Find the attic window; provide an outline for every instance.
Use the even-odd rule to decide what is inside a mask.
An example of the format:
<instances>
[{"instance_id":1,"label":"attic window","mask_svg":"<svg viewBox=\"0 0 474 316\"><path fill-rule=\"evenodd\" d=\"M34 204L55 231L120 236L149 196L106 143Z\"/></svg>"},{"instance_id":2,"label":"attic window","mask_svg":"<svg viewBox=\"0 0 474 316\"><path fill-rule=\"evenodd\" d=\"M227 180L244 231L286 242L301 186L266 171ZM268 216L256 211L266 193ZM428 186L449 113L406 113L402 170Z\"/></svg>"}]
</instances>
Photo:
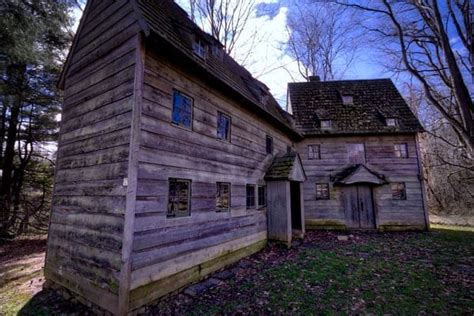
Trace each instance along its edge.
<instances>
[{"instance_id":1,"label":"attic window","mask_svg":"<svg viewBox=\"0 0 474 316\"><path fill-rule=\"evenodd\" d=\"M326 130L327 130L332 128L332 120L321 120L321 129Z\"/></svg>"},{"instance_id":2,"label":"attic window","mask_svg":"<svg viewBox=\"0 0 474 316\"><path fill-rule=\"evenodd\" d=\"M386 121L387 126L394 127L398 126L397 125L397 120L394 118L387 118Z\"/></svg>"},{"instance_id":3,"label":"attic window","mask_svg":"<svg viewBox=\"0 0 474 316\"><path fill-rule=\"evenodd\" d=\"M193 52L198 56L203 59L206 59L207 55L207 46L202 40L198 39L196 39L193 43Z\"/></svg>"},{"instance_id":4,"label":"attic window","mask_svg":"<svg viewBox=\"0 0 474 316\"><path fill-rule=\"evenodd\" d=\"M353 96L351 95L345 94L347 95L342 95L341 98L342 96L342 101L344 105L353 105Z\"/></svg>"}]
</instances>

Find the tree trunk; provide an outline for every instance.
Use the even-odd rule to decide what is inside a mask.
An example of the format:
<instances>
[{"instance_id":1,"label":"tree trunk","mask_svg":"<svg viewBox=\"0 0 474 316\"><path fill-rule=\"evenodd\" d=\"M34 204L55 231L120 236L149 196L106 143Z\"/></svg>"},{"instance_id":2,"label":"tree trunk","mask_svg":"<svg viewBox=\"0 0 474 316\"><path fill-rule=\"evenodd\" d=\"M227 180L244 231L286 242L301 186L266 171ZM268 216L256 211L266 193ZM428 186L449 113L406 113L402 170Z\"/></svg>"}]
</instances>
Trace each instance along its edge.
<instances>
[{"instance_id":1,"label":"tree trunk","mask_svg":"<svg viewBox=\"0 0 474 316\"><path fill-rule=\"evenodd\" d=\"M12 95L13 100L10 113L10 117L8 120L8 125L5 150L3 158L2 171L2 176L0 184L0 236L8 236L9 224L9 219L11 215L12 190L12 173L14 169L15 145L16 141L17 141L19 117L22 103L22 91L24 80L24 75L27 67L23 65L15 65L10 67L8 74L10 87L8 92L5 94Z\"/></svg>"}]
</instances>

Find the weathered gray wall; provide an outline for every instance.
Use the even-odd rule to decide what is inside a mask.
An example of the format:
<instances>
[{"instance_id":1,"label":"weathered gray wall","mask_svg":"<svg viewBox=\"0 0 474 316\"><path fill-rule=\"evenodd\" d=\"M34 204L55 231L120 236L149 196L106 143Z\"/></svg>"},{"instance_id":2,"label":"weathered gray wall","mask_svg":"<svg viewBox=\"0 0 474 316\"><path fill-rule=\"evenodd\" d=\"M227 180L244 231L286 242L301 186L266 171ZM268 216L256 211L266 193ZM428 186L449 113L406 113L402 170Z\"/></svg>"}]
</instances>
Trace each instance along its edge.
<instances>
[{"instance_id":1,"label":"weathered gray wall","mask_svg":"<svg viewBox=\"0 0 474 316\"><path fill-rule=\"evenodd\" d=\"M140 142L137 197L131 286L135 293L145 293L148 297L132 293L132 307L163 294L164 290L155 291L152 284L149 291L143 290L150 281L156 281L197 266L202 263L267 239L266 209L246 209L246 184L263 184L264 173L273 157L266 154L265 142L267 133L274 138L274 154L284 152L291 143L287 136L256 115L210 86L201 79L190 76L188 71L177 68L147 47L143 107ZM167 218L168 178L182 178L192 180L191 216L182 218ZM194 102L192 131L171 124L171 117L173 89L177 89L193 98ZM232 183L230 212L216 213L215 208L216 182L228 182ZM217 111L227 113L231 118L231 141L227 142L216 139ZM172 290L179 282L167 286Z\"/></svg>"},{"instance_id":2,"label":"weathered gray wall","mask_svg":"<svg viewBox=\"0 0 474 316\"><path fill-rule=\"evenodd\" d=\"M386 136L349 136L308 138L297 144L297 150L301 156L308 180L304 183L305 213L307 228L322 226L332 226L345 225L345 217L342 193L342 187L334 187L330 180L330 175L333 175L350 164L348 159L346 143L365 143L367 166L375 171L382 173L387 177L388 182L406 182L407 200L392 200L391 188L389 184L374 188L374 195L377 219L377 225L396 226L400 225L421 226L425 225L421 186L418 176L419 172L418 166L416 144L414 135L388 135ZM330 200L316 200L315 183L330 183ZM408 143L408 158L395 158L393 146L396 143ZM308 160L308 151L307 146L311 144L319 144L321 149L321 159Z\"/></svg>"},{"instance_id":3,"label":"weathered gray wall","mask_svg":"<svg viewBox=\"0 0 474 316\"><path fill-rule=\"evenodd\" d=\"M82 24L79 37L72 52L66 75L64 101L58 151L45 271L46 278L62 285L100 306L111 311L116 311L120 272L126 189L122 182L127 175L133 101L133 87L136 55L138 26L128 1L89 1L88 14Z\"/></svg>"}]
</instances>

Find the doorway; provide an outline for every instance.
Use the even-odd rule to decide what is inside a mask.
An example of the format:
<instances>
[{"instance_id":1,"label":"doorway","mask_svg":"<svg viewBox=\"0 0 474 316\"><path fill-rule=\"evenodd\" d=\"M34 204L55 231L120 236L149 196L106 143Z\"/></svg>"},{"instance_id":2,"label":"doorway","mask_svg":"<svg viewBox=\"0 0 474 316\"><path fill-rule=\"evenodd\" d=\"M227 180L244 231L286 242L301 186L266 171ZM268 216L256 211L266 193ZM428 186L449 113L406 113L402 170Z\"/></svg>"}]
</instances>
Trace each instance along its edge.
<instances>
[{"instance_id":1,"label":"doorway","mask_svg":"<svg viewBox=\"0 0 474 316\"><path fill-rule=\"evenodd\" d=\"M291 211L291 224L294 236L295 235L301 234L302 230L301 201L301 187L300 182L292 181L290 183L290 189Z\"/></svg>"},{"instance_id":2,"label":"doorway","mask_svg":"<svg viewBox=\"0 0 474 316\"><path fill-rule=\"evenodd\" d=\"M375 229L375 216L374 209L372 188L367 185L352 185L344 188L345 202L344 200L345 205L346 223L347 227L355 229Z\"/></svg>"}]
</instances>

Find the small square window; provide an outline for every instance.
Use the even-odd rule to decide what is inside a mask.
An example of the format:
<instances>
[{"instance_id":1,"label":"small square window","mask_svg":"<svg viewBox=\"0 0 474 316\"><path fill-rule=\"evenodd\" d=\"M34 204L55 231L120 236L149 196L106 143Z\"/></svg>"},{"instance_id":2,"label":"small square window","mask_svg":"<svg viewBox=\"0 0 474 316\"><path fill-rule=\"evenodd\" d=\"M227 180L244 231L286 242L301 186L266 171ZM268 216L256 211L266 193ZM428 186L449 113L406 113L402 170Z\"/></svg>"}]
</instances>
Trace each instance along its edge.
<instances>
[{"instance_id":1,"label":"small square window","mask_svg":"<svg viewBox=\"0 0 474 316\"><path fill-rule=\"evenodd\" d=\"M394 118L387 118L386 121L387 126L394 127L398 126L397 125L397 120Z\"/></svg>"},{"instance_id":2,"label":"small square window","mask_svg":"<svg viewBox=\"0 0 474 316\"><path fill-rule=\"evenodd\" d=\"M325 130L333 128L332 127L332 121L330 120L321 120L321 129Z\"/></svg>"},{"instance_id":3,"label":"small square window","mask_svg":"<svg viewBox=\"0 0 474 316\"><path fill-rule=\"evenodd\" d=\"M229 141L230 139L230 127L231 121L230 117L224 114L219 112L218 114L217 123L217 138L222 140L226 140Z\"/></svg>"},{"instance_id":4,"label":"small square window","mask_svg":"<svg viewBox=\"0 0 474 316\"><path fill-rule=\"evenodd\" d=\"M249 209L255 207L255 185L247 185L246 188L246 205L247 209Z\"/></svg>"},{"instance_id":5,"label":"small square window","mask_svg":"<svg viewBox=\"0 0 474 316\"><path fill-rule=\"evenodd\" d=\"M342 95L342 100L344 105L353 105L353 96L351 95Z\"/></svg>"},{"instance_id":6,"label":"small square window","mask_svg":"<svg viewBox=\"0 0 474 316\"><path fill-rule=\"evenodd\" d=\"M266 205L266 186L259 186L258 189L258 207L265 207Z\"/></svg>"},{"instance_id":7,"label":"small square window","mask_svg":"<svg viewBox=\"0 0 474 316\"><path fill-rule=\"evenodd\" d=\"M321 184L316 184L316 199L319 200L328 200L330 199L329 192L329 184L325 183L319 183Z\"/></svg>"},{"instance_id":8,"label":"small square window","mask_svg":"<svg viewBox=\"0 0 474 316\"><path fill-rule=\"evenodd\" d=\"M406 190L405 183L393 183L391 184L392 198L394 200L405 200L407 199L406 194Z\"/></svg>"},{"instance_id":9,"label":"small square window","mask_svg":"<svg viewBox=\"0 0 474 316\"><path fill-rule=\"evenodd\" d=\"M348 145L347 143L348 158L350 163L356 164L365 163L366 158L365 155L365 147L363 143L349 143Z\"/></svg>"},{"instance_id":10,"label":"small square window","mask_svg":"<svg viewBox=\"0 0 474 316\"><path fill-rule=\"evenodd\" d=\"M231 192L231 184L229 183L225 183L219 182L217 183L216 202L216 211L219 212L227 212L230 210Z\"/></svg>"},{"instance_id":11,"label":"small square window","mask_svg":"<svg viewBox=\"0 0 474 316\"><path fill-rule=\"evenodd\" d=\"M272 154L273 152L273 138L269 136L266 136L266 150L267 154Z\"/></svg>"},{"instance_id":12,"label":"small square window","mask_svg":"<svg viewBox=\"0 0 474 316\"><path fill-rule=\"evenodd\" d=\"M408 158L408 151L406 142L401 144L395 144L394 147L395 156L399 158Z\"/></svg>"},{"instance_id":13,"label":"small square window","mask_svg":"<svg viewBox=\"0 0 474 316\"><path fill-rule=\"evenodd\" d=\"M308 159L321 159L320 152L320 145L308 145Z\"/></svg>"},{"instance_id":14,"label":"small square window","mask_svg":"<svg viewBox=\"0 0 474 316\"><path fill-rule=\"evenodd\" d=\"M206 59L207 55L207 45L202 41L198 39L197 40L193 42L193 52L198 56L203 59Z\"/></svg>"},{"instance_id":15,"label":"small square window","mask_svg":"<svg viewBox=\"0 0 474 316\"><path fill-rule=\"evenodd\" d=\"M173 123L187 128L191 128L192 126L193 99L174 89L173 99L172 118Z\"/></svg>"},{"instance_id":16,"label":"small square window","mask_svg":"<svg viewBox=\"0 0 474 316\"><path fill-rule=\"evenodd\" d=\"M169 179L168 205L167 217L181 217L190 216L190 209L191 187L191 180L181 179Z\"/></svg>"}]
</instances>

